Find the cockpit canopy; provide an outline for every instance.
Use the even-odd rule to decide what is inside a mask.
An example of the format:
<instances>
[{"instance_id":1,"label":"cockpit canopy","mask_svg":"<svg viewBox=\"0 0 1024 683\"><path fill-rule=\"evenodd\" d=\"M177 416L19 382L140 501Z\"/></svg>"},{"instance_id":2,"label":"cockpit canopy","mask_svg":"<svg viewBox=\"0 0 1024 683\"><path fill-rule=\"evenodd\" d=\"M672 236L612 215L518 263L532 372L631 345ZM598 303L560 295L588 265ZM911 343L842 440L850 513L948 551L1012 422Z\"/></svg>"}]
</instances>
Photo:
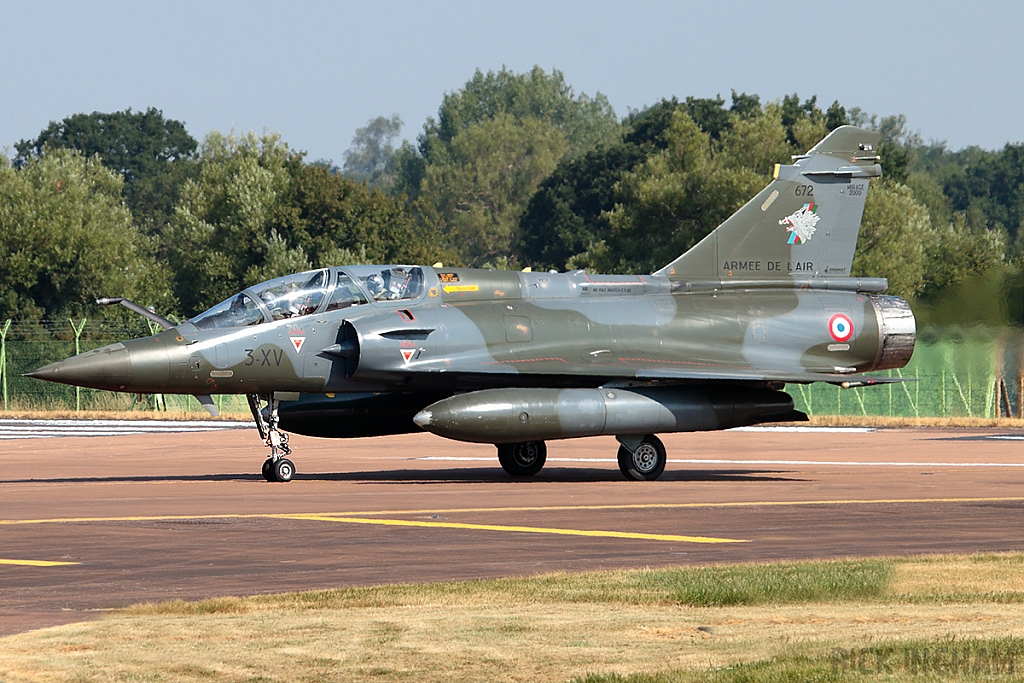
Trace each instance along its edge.
<instances>
[{"instance_id":1,"label":"cockpit canopy","mask_svg":"<svg viewBox=\"0 0 1024 683\"><path fill-rule=\"evenodd\" d=\"M279 320L299 317L366 304L370 301L382 302L415 299L422 295L424 287L424 275L421 266L359 266L313 270L287 276L261 283L233 296L190 320L197 328L204 329L246 327Z\"/></svg>"}]
</instances>

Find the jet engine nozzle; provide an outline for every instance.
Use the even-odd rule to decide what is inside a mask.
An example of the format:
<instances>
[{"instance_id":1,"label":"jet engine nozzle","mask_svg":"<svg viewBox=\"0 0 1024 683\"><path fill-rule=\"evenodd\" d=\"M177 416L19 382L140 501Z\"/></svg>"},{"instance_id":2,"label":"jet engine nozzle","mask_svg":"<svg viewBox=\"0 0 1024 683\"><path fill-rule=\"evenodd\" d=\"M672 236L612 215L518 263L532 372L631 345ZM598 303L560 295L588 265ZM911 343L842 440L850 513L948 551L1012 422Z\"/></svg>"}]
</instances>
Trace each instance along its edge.
<instances>
[{"instance_id":1,"label":"jet engine nozzle","mask_svg":"<svg viewBox=\"0 0 1024 683\"><path fill-rule=\"evenodd\" d=\"M869 297L878 319L879 335L879 347L875 365L870 370L880 370L905 367L912 357L916 340L916 320L908 303L900 297L887 295Z\"/></svg>"}]
</instances>

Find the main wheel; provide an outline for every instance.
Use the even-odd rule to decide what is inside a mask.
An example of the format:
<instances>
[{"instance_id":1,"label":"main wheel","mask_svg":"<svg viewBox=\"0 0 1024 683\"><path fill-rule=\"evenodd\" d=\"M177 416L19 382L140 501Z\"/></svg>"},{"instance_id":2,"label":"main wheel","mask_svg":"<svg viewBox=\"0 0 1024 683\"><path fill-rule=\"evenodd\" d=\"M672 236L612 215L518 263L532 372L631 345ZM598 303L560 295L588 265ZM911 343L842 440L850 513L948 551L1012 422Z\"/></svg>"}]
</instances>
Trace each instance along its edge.
<instances>
[{"instance_id":1,"label":"main wheel","mask_svg":"<svg viewBox=\"0 0 1024 683\"><path fill-rule=\"evenodd\" d=\"M265 480L269 482L273 482L277 481L274 471L274 463L269 457L263 462L261 473Z\"/></svg>"},{"instance_id":2,"label":"main wheel","mask_svg":"<svg viewBox=\"0 0 1024 683\"><path fill-rule=\"evenodd\" d=\"M284 457L275 463L273 467L273 471L277 481L282 482L287 482L291 480L295 473L295 468L293 463Z\"/></svg>"},{"instance_id":3,"label":"main wheel","mask_svg":"<svg viewBox=\"0 0 1024 683\"><path fill-rule=\"evenodd\" d=\"M667 455L665 447L659 438L654 435L645 435L635 451L631 452L624 446L620 446L618 453L618 463L621 471L627 479L652 481L658 479L663 472L667 462Z\"/></svg>"},{"instance_id":4,"label":"main wheel","mask_svg":"<svg viewBox=\"0 0 1024 683\"><path fill-rule=\"evenodd\" d=\"M538 473L543 467L546 461L546 444L542 441L528 441L509 444L497 444L498 458L503 469L512 476L532 476Z\"/></svg>"}]
</instances>

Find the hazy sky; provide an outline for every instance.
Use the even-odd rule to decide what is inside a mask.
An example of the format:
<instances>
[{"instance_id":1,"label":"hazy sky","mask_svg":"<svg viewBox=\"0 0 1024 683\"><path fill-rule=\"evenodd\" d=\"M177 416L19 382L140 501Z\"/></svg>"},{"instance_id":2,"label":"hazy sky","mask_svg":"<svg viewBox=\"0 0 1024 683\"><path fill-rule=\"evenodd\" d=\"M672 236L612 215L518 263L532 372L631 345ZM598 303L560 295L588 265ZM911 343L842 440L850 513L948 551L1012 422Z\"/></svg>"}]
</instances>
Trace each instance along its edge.
<instances>
[{"instance_id":1,"label":"hazy sky","mask_svg":"<svg viewBox=\"0 0 1024 683\"><path fill-rule=\"evenodd\" d=\"M1024 48L1019 35L1024 26L1024 3L921 1L638 2L396 2L52 2L3 0L0 4L0 148L34 136L50 122L74 113L158 107L169 118L182 120L198 140L209 130L272 130L313 159L341 161L356 129L377 115L399 113L406 124L402 135L413 140L427 117L435 115L443 93L463 86L477 68L525 71L536 65L560 69L577 92L606 94L620 116L668 96L728 96L733 88L770 100L795 91L826 106L834 100L880 114L906 113L911 128L954 149L973 144L988 148L1024 140Z\"/></svg>"}]
</instances>

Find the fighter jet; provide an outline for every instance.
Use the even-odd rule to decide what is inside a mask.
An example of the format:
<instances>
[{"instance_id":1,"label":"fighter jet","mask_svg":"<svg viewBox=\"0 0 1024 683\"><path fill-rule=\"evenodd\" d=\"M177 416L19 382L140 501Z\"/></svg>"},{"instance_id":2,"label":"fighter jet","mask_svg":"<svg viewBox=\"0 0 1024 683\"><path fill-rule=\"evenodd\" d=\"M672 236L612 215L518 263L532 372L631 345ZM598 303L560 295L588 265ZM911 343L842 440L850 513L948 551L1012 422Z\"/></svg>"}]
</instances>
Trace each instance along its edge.
<instances>
[{"instance_id":1,"label":"fighter jet","mask_svg":"<svg viewBox=\"0 0 1024 683\"><path fill-rule=\"evenodd\" d=\"M851 266L870 179L881 176L878 133L843 125L789 165L776 165L771 183L689 251L653 274L599 275L583 272L521 272L412 265L329 267L292 275L250 287L185 323L175 324L130 302L123 302L166 327L163 332L86 352L28 373L33 378L120 392L193 394L214 414L213 394L246 394L258 432L270 451L261 469L266 481L289 482L295 473L287 433L343 438L427 431L456 440L495 444L500 465L515 478L536 475L546 462L546 440L602 435L617 437L619 469L630 480L657 480L668 457L657 433L715 430L773 422L806 420L783 389L786 384L824 382L846 388L891 381L861 373L905 366L913 353L916 331L913 313L905 300L885 295L886 279L851 276Z\"/></svg>"}]
</instances>

